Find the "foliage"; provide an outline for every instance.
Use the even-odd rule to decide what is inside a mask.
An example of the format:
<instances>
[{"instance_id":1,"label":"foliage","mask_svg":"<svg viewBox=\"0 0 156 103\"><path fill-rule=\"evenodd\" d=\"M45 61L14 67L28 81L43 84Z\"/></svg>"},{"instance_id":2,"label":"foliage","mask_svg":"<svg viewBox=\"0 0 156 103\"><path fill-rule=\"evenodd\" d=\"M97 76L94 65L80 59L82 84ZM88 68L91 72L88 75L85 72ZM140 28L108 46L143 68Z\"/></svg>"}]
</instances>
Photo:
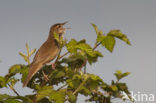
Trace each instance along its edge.
<instances>
[{"instance_id":1,"label":"foliage","mask_svg":"<svg viewBox=\"0 0 156 103\"><path fill-rule=\"evenodd\" d=\"M29 46L26 42L27 55L26 55L21 52L19 52L19 55L23 57L26 63L27 62L29 65L30 63L30 62L29 58L35 53L36 49L37 48L33 49L30 53L29 48Z\"/></svg>"},{"instance_id":2,"label":"foliage","mask_svg":"<svg viewBox=\"0 0 156 103\"><path fill-rule=\"evenodd\" d=\"M92 47L88 44L87 44L85 39L79 41L72 39L68 42L62 38L60 38L55 32L54 37L58 43L59 42L61 48L66 47L68 52L61 56L59 55L56 61L55 60L56 65L56 69L52 70L51 66L45 65L42 69L46 75L48 75L49 80L45 81L41 70L33 76L27 87L33 90L35 94L25 95L27 96L22 96L18 94L14 87L16 83L21 81L23 83L24 79L25 79L29 69L30 60L30 56L35 53L36 49L33 49L30 53L28 44L26 44L27 51L27 55L20 52L19 53L29 65L20 64L16 64L10 67L9 72L4 77L0 76L0 88L10 88L18 96L11 96L7 94L0 94L0 103L62 103L67 102L72 103L76 103L79 94L83 95L87 97L86 101L90 102L103 103L111 103L112 98L118 98L122 99L122 92L124 92L128 95L131 95L125 82L123 84L120 80L130 74L129 72L123 73L119 70L114 73L117 80L112 80L112 83L110 84L105 83L103 79L96 75L85 72L87 62L90 64L97 62L99 57L103 57L102 53L95 49L100 45L105 48L109 51L112 52L114 48L116 42L116 38L121 40L130 45L130 42L125 34L124 34L119 30L112 30L105 35L101 30L99 30L95 24L91 24L94 28L97 35L96 42L94 47ZM17 73L21 75L21 79L16 77ZM84 72L82 71L84 66Z\"/></svg>"}]
</instances>

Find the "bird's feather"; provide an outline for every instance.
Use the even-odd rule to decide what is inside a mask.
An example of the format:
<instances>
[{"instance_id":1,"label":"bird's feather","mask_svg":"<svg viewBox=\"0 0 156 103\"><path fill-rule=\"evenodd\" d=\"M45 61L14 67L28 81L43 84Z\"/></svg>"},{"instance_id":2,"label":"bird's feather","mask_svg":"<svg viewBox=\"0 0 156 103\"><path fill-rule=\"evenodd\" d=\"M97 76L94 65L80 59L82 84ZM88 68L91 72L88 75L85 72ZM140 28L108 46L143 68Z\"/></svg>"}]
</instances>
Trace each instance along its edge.
<instances>
[{"instance_id":1,"label":"bird's feather","mask_svg":"<svg viewBox=\"0 0 156 103\"><path fill-rule=\"evenodd\" d=\"M25 87L29 82L34 75L38 70L41 70L39 69L43 66L40 64L31 64L30 67L28 74L23 84L23 87Z\"/></svg>"}]
</instances>

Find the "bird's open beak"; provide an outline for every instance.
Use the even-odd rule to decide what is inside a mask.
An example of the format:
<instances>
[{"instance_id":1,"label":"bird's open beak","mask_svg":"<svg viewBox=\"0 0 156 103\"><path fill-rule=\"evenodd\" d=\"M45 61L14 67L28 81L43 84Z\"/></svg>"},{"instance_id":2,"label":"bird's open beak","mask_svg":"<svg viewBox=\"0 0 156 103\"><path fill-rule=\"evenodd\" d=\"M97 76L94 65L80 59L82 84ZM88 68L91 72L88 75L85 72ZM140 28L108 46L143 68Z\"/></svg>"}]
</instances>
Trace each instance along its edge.
<instances>
[{"instance_id":1,"label":"bird's open beak","mask_svg":"<svg viewBox=\"0 0 156 103\"><path fill-rule=\"evenodd\" d=\"M62 25L64 25L70 21L64 21L66 22L62 23Z\"/></svg>"},{"instance_id":2,"label":"bird's open beak","mask_svg":"<svg viewBox=\"0 0 156 103\"><path fill-rule=\"evenodd\" d=\"M70 21L64 21L66 22L62 23L62 25L64 25ZM72 29L70 27L66 27L68 28L64 28L65 30Z\"/></svg>"},{"instance_id":3,"label":"bird's open beak","mask_svg":"<svg viewBox=\"0 0 156 103\"><path fill-rule=\"evenodd\" d=\"M64 28L67 30L67 29L71 29L69 26L68 28Z\"/></svg>"}]
</instances>

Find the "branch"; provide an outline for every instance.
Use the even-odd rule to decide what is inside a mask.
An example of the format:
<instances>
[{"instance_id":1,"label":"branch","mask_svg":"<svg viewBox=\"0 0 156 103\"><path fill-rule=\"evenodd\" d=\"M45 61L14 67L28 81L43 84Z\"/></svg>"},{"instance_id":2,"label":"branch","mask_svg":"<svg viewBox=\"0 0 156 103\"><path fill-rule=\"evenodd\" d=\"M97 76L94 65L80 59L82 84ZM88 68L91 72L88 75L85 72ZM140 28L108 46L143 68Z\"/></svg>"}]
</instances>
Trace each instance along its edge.
<instances>
[{"instance_id":1,"label":"branch","mask_svg":"<svg viewBox=\"0 0 156 103\"><path fill-rule=\"evenodd\" d=\"M88 78L88 74L87 77L85 79L79 86L72 94L75 95L82 86L84 85Z\"/></svg>"},{"instance_id":2,"label":"branch","mask_svg":"<svg viewBox=\"0 0 156 103\"><path fill-rule=\"evenodd\" d=\"M100 42L94 46L93 50L94 50L102 43Z\"/></svg>"},{"instance_id":3,"label":"branch","mask_svg":"<svg viewBox=\"0 0 156 103\"><path fill-rule=\"evenodd\" d=\"M20 96L18 92L14 89L12 85L8 84L8 85L13 92L18 96Z\"/></svg>"},{"instance_id":4,"label":"branch","mask_svg":"<svg viewBox=\"0 0 156 103\"><path fill-rule=\"evenodd\" d=\"M58 57L58 59L60 59L67 55L69 52L67 52L61 56Z\"/></svg>"},{"instance_id":5,"label":"branch","mask_svg":"<svg viewBox=\"0 0 156 103\"><path fill-rule=\"evenodd\" d=\"M56 64L56 63L59 59L59 58L62 48L61 48L55 61L54 64Z\"/></svg>"},{"instance_id":6,"label":"branch","mask_svg":"<svg viewBox=\"0 0 156 103\"><path fill-rule=\"evenodd\" d=\"M68 85L69 84L64 84L64 85L57 89L57 91L58 91Z\"/></svg>"}]
</instances>

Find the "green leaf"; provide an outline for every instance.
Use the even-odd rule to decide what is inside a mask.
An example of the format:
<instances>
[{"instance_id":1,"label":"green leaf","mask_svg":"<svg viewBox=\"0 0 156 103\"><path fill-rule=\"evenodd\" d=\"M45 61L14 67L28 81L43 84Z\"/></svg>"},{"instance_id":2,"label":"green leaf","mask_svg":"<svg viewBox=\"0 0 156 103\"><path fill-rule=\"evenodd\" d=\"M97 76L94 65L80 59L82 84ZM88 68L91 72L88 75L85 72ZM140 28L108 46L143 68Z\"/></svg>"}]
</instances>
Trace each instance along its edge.
<instances>
[{"instance_id":1,"label":"green leaf","mask_svg":"<svg viewBox=\"0 0 156 103\"><path fill-rule=\"evenodd\" d=\"M77 44L86 43L86 41L87 40L83 39L78 42L77 43Z\"/></svg>"},{"instance_id":2,"label":"green leaf","mask_svg":"<svg viewBox=\"0 0 156 103\"><path fill-rule=\"evenodd\" d=\"M105 45L104 41L106 37L107 36L102 35L98 35L96 40L97 42L101 42L103 46Z\"/></svg>"},{"instance_id":3,"label":"green leaf","mask_svg":"<svg viewBox=\"0 0 156 103\"><path fill-rule=\"evenodd\" d=\"M66 38L64 41L62 36L61 39L62 37L61 42L61 48L64 47L67 42Z\"/></svg>"},{"instance_id":4,"label":"green leaf","mask_svg":"<svg viewBox=\"0 0 156 103\"><path fill-rule=\"evenodd\" d=\"M79 74L75 74L72 79L75 80L81 79L83 77Z\"/></svg>"},{"instance_id":5,"label":"green leaf","mask_svg":"<svg viewBox=\"0 0 156 103\"><path fill-rule=\"evenodd\" d=\"M8 99L3 102L4 103L23 103L19 101L14 99Z\"/></svg>"},{"instance_id":6,"label":"green leaf","mask_svg":"<svg viewBox=\"0 0 156 103\"><path fill-rule=\"evenodd\" d=\"M122 74L122 78L127 76L131 73L130 72L126 72Z\"/></svg>"},{"instance_id":7,"label":"green leaf","mask_svg":"<svg viewBox=\"0 0 156 103\"><path fill-rule=\"evenodd\" d=\"M21 70L21 65L16 64L12 66L11 66L9 70L9 73L15 73L15 74L20 72Z\"/></svg>"},{"instance_id":8,"label":"green leaf","mask_svg":"<svg viewBox=\"0 0 156 103\"><path fill-rule=\"evenodd\" d=\"M120 80L122 75L122 72L119 70L117 70L116 73L113 74L116 76L117 80Z\"/></svg>"},{"instance_id":9,"label":"green leaf","mask_svg":"<svg viewBox=\"0 0 156 103\"><path fill-rule=\"evenodd\" d=\"M0 88L6 87L5 78L1 76L0 77Z\"/></svg>"},{"instance_id":10,"label":"green leaf","mask_svg":"<svg viewBox=\"0 0 156 103\"><path fill-rule=\"evenodd\" d=\"M115 72L119 75L122 75L122 72L119 70L118 70Z\"/></svg>"},{"instance_id":11,"label":"green leaf","mask_svg":"<svg viewBox=\"0 0 156 103\"><path fill-rule=\"evenodd\" d=\"M110 36L106 36L104 40L105 48L111 52L112 52L115 44L115 40L114 37Z\"/></svg>"},{"instance_id":12,"label":"green leaf","mask_svg":"<svg viewBox=\"0 0 156 103\"><path fill-rule=\"evenodd\" d=\"M21 69L20 74L22 74L22 76L21 81L24 82L24 81L27 76L29 68L28 67L23 65L22 67L21 65Z\"/></svg>"},{"instance_id":13,"label":"green leaf","mask_svg":"<svg viewBox=\"0 0 156 103\"><path fill-rule=\"evenodd\" d=\"M79 89L78 93L79 92L84 95L87 96L91 94L91 91L87 88L84 86L83 86Z\"/></svg>"},{"instance_id":14,"label":"green leaf","mask_svg":"<svg viewBox=\"0 0 156 103\"><path fill-rule=\"evenodd\" d=\"M95 54L93 50L90 45L86 44L85 41L86 40L82 40L78 42L76 40L72 39L67 45L66 43L67 50L71 53L77 53L77 49L78 49L85 52L86 53L91 56L95 56Z\"/></svg>"},{"instance_id":15,"label":"green leaf","mask_svg":"<svg viewBox=\"0 0 156 103\"><path fill-rule=\"evenodd\" d=\"M59 41L59 33L58 35L55 31L54 34L54 38L58 43Z\"/></svg>"},{"instance_id":16,"label":"green leaf","mask_svg":"<svg viewBox=\"0 0 156 103\"><path fill-rule=\"evenodd\" d=\"M75 89L80 85L82 77L80 76L82 75L76 74L74 75L73 75L72 79L70 79L66 80L67 84L72 88L76 88Z\"/></svg>"},{"instance_id":17,"label":"green leaf","mask_svg":"<svg viewBox=\"0 0 156 103\"><path fill-rule=\"evenodd\" d=\"M24 97L24 96L11 96L6 94L0 94L0 103L32 103L31 99L29 99L28 97ZM18 100L20 100L19 102ZM22 102L21 102L22 101Z\"/></svg>"},{"instance_id":18,"label":"green leaf","mask_svg":"<svg viewBox=\"0 0 156 103\"><path fill-rule=\"evenodd\" d=\"M36 49L36 48L32 50L29 55L31 56L35 53Z\"/></svg>"},{"instance_id":19,"label":"green leaf","mask_svg":"<svg viewBox=\"0 0 156 103\"><path fill-rule=\"evenodd\" d=\"M23 57L23 58L27 58L28 57L24 54L20 52L19 51L19 55Z\"/></svg>"},{"instance_id":20,"label":"green leaf","mask_svg":"<svg viewBox=\"0 0 156 103\"><path fill-rule=\"evenodd\" d=\"M99 81L89 80L87 82L87 87L91 89L89 90L92 90L97 89L97 88L99 85L100 84Z\"/></svg>"},{"instance_id":21,"label":"green leaf","mask_svg":"<svg viewBox=\"0 0 156 103\"><path fill-rule=\"evenodd\" d=\"M54 103L64 103L65 101L65 92L67 91L61 90L59 91L53 91L49 97L50 102L52 100L54 100Z\"/></svg>"},{"instance_id":22,"label":"green leaf","mask_svg":"<svg viewBox=\"0 0 156 103\"><path fill-rule=\"evenodd\" d=\"M46 98L46 97L42 99L37 102L38 103L53 103L51 102L50 102L48 98Z\"/></svg>"},{"instance_id":23,"label":"green leaf","mask_svg":"<svg viewBox=\"0 0 156 103\"><path fill-rule=\"evenodd\" d=\"M103 57L102 53L98 51L94 51L95 54L97 54L93 57L89 56L88 54L87 58L88 56L88 60L89 64L91 64L95 62L97 62L98 58L99 57Z\"/></svg>"},{"instance_id":24,"label":"green leaf","mask_svg":"<svg viewBox=\"0 0 156 103\"><path fill-rule=\"evenodd\" d=\"M76 49L75 46L77 45L77 41L74 39L73 39L68 43L66 44L67 50L71 53L76 53Z\"/></svg>"},{"instance_id":25,"label":"green leaf","mask_svg":"<svg viewBox=\"0 0 156 103\"><path fill-rule=\"evenodd\" d=\"M18 79L12 78L8 80L11 82L11 86L13 86L20 80Z\"/></svg>"},{"instance_id":26,"label":"green leaf","mask_svg":"<svg viewBox=\"0 0 156 103\"><path fill-rule=\"evenodd\" d=\"M28 95L24 96L13 96L12 99L15 99L22 100L22 103L32 103L32 101L28 96ZM29 94L29 96L30 96L30 95ZM34 95L33 94L33 96L34 96Z\"/></svg>"},{"instance_id":27,"label":"green leaf","mask_svg":"<svg viewBox=\"0 0 156 103\"><path fill-rule=\"evenodd\" d=\"M117 83L117 86L120 91L124 91L125 93L130 94L130 93L126 84L127 83Z\"/></svg>"},{"instance_id":28,"label":"green leaf","mask_svg":"<svg viewBox=\"0 0 156 103\"><path fill-rule=\"evenodd\" d=\"M74 94L70 91L68 92L67 93L68 97L68 101L71 103L76 103L77 98L76 95L72 95Z\"/></svg>"},{"instance_id":29,"label":"green leaf","mask_svg":"<svg viewBox=\"0 0 156 103\"><path fill-rule=\"evenodd\" d=\"M63 39L63 36L60 37L59 34L58 35L55 31L54 34L54 38L58 43L61 49L66 43L66 40Z\"/></svg>"},{"instance_id":30,"label":"green leaf","mask_svg":"<svg viewBox=\"0 0 156 103\"><path fill-rule=\"evenodd\" d=\"M122 73L120 70L117 70L116 73L113 74L116 76L117 80L119 80L129 75L131 73L129 72Z\"/></svg>"},{"instance_id":31,"label":"green leaf","mask_svg":"<svg viewBox=\"0 0 156 103\"><path fill-rule=\"evenodd\" d=\"M15 82L14 80L15 80L15 79L14 77L13 76L17 74L18 72L19 74L21 70L21 66L18 64L14 64L16 65L11 66L9 70L9 72L6 76L5 74L5 81L6 85L7 83L12 81L12 80L13 79L14 79L13 82L14 81L14 84ZM17 82L19 80L16 79L16 82ZM11 78L12 76L13 77L13 78Z\"/></svg>"},{"instance_id":32,"label":"green leaf","mask_svg":"<svg viewBox=\"0 0 156 103\"><path fill-rule=\"evenodd\" d=\"M103 57L102 53L98 51L95 51L96 55L100 57Z\"/></svg>"},{"instance_id":33,"label":"green leaf","mask_svg":"<svg viewBox=\"0 0 156 103\"><path fill-rule=\"evenodd\" d=\"M82 54L80 52L72 55L71 55L67 58L63 58L61 62L61 63L65 63L69 65L71 69L72 68L75 69L76 68L80 68L84 62L87 58L87 57Z\"/></svg>"},{"instance_id":34,"label":"green leaf","mask_svg":"<svg viewBox=\"0 0 156 103\"><path fill-rule=\"evenodd\" d=\"M26 47L28 56L29 58L29 46L26 42Z\"/></svg>"},{"instance_id":35,"label":"green leaf","mask_svg":"<svg viewBox=\"0 0 156 103\"><path fill-rule=\"evenodd\" d=\"M111 30L107 35L113 36L118 38L125 42L129 45L131 45L130 41L129 40L125 34L124 34L119 30Z\"/></svg>"},{"instance_id":36,"label":"green leaf","mask_svg":"<svg viewBox=\"0 0 156 103\"><path fill-rule=\"evenodd\" d=\"M81 56L79 52L78 54L72 55L67 58L63 58L62 62L67 63L76 62L78 60L82 60L83 61L87 58L82 55Z\"/></svg>"},{"instance_id":37,"label":"green leaf","mask_svg":"<svg viewBox=\"0 0 156 103\"><path fill-rule=\"evenodd\" d=\"M103 83L102 79L98 76L93 74L88 74L89 77L86 83L87 83L86 86L88 88L91 90L94 90L98 88L102 83L103 85Z\"/></svg>"},{"instance_id":38,"label":"green leaf","mask_svg":"<svg viewBox=\"0 0 156 103\"><path fill-rule=\"evenodd\" d=\"M0 101L2 101L10 97L9 95L5 94L0 94Z\"/></svg>"},{"instance_id":39,"label":"green leaf","mask_svg":"<svg viewBox=\"0 0 156 103\"><path fill-rule=\"evenodd\" d=\"M38 101L46 97L46 96L50 96L53 91L52 88L54 87L50 86L45 86L41 88L37 91L37 101Z\"/></svg>"},{"instance_id":40,"label":"green leaf","mask_svg":"<svg viewBox=\"0 0 156 103\"><path fill-rule=\"evenodd\" d=\"M112 90L116 92L117 90L118 92L118 89L116 85L112 85L111 88Z\"/></svg>"},{"instance_id":41,"label":"green leaf","mask_svg":"<svg viewBox=\"0 0 156 103\"><path fill-rule=\"evenodd\" d=\"M88 74L91 79L95 81L102 81L102 80L99 76L92 74Z\"/></svg>"},{"instance_id":42,"label":"green leaf","mask_svg":"<svg viewBox=\"0 0 156 103\"><path fill-rule=\"evenodd\" d=\"M57 72L57 74L55 76L55 78L59 78L65 76L65 72L61 71Z\"/></svg>"},{"instance_id":43,"label":"green leaf","mask_svg":"<svg viewBox=\"0 0 156 103\"><path fill-rule=\"evenodd\" d=\"M86 52L87 54L93 57L96 55L92 48L91 49L90 45L83 43L76 45L76 48Z\"/></svg>"},{"instance_id":44,"label":"green leaf","mask_svg":"<svg viewBox=\"0 0 156 103\"><path fill-rule=\"evenodd\" d=\"M19 55L23 57L23 58L27 63L29 61L28 58L29 57L24 54L20 52L19 51Z\"/></svg>"},{"instance_id":45,"label":"green leaf","mask_svg":"<svg viewBox=\"0 0 156 103\"><path fill-rule=\"evenodd\" d=\"M19 52L19 54L22 58L23 57L24 60L29 64L30 64L30 60L29 59L32 54L37 50L35 49L33 49L30 53L29 51L29 47L27 43L26 42L27 55L26 55L21 52Z\"/></svg>"},{"instance_id":46,"label":"green leaf","mask_svg":"<svg viewBox=\"0 0 156 103\"><path fill-rule=\"evenodd\" d=\"M99 31L97 26L94 24L92 24L93 27L97 35L98 35Z\"/></svg>"}]
</instances>

